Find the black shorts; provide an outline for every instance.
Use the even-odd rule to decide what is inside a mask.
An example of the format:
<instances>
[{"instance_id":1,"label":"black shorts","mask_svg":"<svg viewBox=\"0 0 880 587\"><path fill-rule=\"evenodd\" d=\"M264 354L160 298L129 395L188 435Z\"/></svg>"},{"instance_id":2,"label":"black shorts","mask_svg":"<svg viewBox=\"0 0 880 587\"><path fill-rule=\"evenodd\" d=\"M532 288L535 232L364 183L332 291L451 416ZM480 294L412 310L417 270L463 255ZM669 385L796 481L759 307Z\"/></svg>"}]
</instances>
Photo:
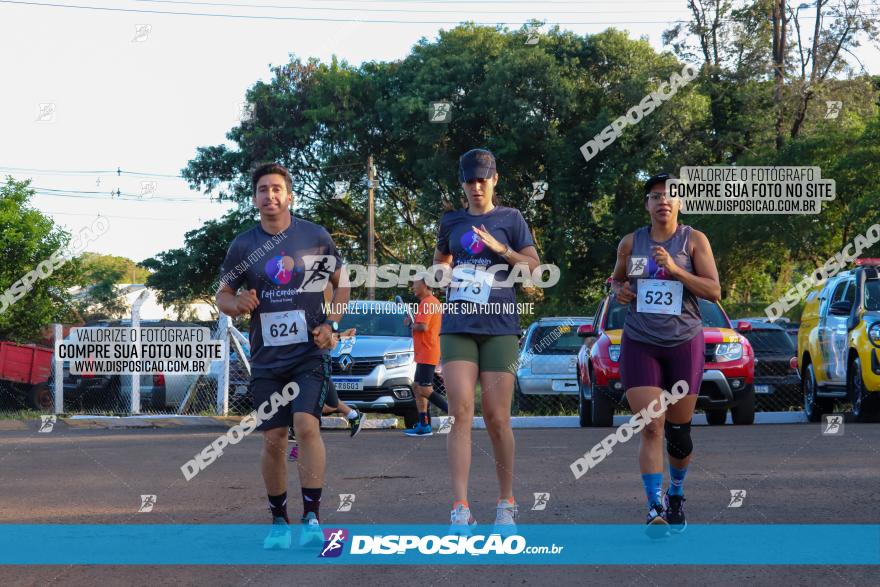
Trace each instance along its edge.
<instances>
[{"instance_id":1,"label":"black shorts","mask_svg":"<svg viewBox=\"0 0 880 587\"><path fill-rule=\"evenodd\" d=\"M283 406L269 419L260 423L256 430L266 430L289 426L294 412L306 412L320 419L323 406L330 392L331 378L330 380L331 366L329 354L307 358L289 367L275 369L255 370L250 383L250 392L255 410L263 403L270 401L272 394L280 392L291 381L299 386L299 393L293 401Z\"/></svg>"},{"instance_id":2,"label":"black shorts","mask_svg":"<svg viewBox=\"0 0 880 587\"><path fill-rule=\"evenodd\" d=\"M432 387L433 385L434 376L436 365L429 364L417 363L414 379L415 384L426 387Z\"/></svg>"}]
</instances>

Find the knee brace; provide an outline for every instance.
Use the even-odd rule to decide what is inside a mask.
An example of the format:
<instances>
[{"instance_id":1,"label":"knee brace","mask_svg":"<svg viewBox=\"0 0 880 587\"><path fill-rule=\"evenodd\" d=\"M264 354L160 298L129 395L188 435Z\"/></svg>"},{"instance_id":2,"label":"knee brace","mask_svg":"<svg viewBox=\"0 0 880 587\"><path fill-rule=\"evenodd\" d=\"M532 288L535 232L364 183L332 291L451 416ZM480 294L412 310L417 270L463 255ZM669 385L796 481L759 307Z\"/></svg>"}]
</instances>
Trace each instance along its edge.
<instances>
[{"instance_id":1,"label":"knee brace","mask_svg":"<svg viewBox=\"0 0 880 587\"><path fill-rule=\"evenodd\" d=\"M690 455L693 449L693 445L690 432L691 430L691 423L675 424L666 421L664 425L667 444L667 451L669 455L675 458L682 459Z\"/></svg>"}]
</instances>

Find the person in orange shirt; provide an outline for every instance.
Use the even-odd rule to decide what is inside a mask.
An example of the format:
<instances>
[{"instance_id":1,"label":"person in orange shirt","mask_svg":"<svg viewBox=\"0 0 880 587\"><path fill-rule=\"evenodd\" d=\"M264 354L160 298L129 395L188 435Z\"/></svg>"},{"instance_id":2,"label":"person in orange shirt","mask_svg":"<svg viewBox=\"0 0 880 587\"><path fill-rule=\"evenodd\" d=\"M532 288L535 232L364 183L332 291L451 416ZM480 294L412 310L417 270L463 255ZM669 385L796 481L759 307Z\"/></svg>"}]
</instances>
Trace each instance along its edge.
<instances>
[{"instance_id":1,"label":"person in orange shirt","mask_svg":"<svg viewBox=\"0 0 880 587\"><path fill-rule=\"evenodd\" d=\"M412 328L415 361L417 365L413 385L416 404L419 414L418 421L414 427L405 431L406 436L431 436L432 432L428 411L429 401L448 414L448 405L444 397L433 389L433 380L436 367L440 360L440 350L439 335L441 324L441 306L439 300L434 296L430 287L426 283L424 274L418 274L413 278L412 289L413 293L419 300L418 310L413 322L407 317L404 322Z\"/></svg>"}]
</instances>

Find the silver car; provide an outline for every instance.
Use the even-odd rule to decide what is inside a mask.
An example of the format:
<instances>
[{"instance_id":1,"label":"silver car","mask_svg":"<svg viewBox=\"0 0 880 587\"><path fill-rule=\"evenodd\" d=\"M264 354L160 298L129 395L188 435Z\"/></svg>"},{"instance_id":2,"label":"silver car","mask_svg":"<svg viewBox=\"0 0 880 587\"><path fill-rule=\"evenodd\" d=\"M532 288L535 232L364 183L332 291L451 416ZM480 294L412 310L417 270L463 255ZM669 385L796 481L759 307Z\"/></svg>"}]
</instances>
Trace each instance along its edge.
<instances>
[{"instance_id":1,"label":"silver car","mask_svg":"<svg viewBox=\"0 0 880 587\"><path fill-rule=\"evenodd\" d=\"M332 352L332 379L340 399L349 405L365 412L383 412L403 416L407 427L414 425L418 417L412 388L416 366L414 358L413 341L410 328L403 323L407 315L403 307L393 302L377 301L351 301L340 323L340 332L352 328L357 329L354 338L342 339Z\"/></svg>"},{"instance_id":2,"label":"silver car","mask_svg":"<svg viewBox=\"0 0 880 587\"><path fill-rule=\"evenodd\" d=\"M529 326L521 339L521 348L516 373L515 397L520 410L529 411L537 408L542 399L554 396L568 396L577 397L578 388L577 375L577 356L582 344L582 339L576 335L579 326L592 323L592 317L578 317L557 317L541 318Z\"/></svg>"}]
</instances>

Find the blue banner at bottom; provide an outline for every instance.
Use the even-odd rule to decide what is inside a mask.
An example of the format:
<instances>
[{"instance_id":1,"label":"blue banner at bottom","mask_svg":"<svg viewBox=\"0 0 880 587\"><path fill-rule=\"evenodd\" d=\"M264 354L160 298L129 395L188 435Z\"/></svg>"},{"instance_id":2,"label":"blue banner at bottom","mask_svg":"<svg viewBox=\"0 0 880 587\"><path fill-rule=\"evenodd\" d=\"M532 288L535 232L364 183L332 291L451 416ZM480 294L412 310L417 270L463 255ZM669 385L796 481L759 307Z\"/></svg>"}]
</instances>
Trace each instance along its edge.
<instances>
[{"instance_id":1,"label":"blue banner at bottom","mask_svg":"<svg viewBox=\"0 0 880 587\"><path fill-rule=\"evenodd\" d=\"M492 526L474 526L471 536L449 535L449 526L403 525L325 525L319 533L304 534L301 525L291 525L289 537L283 532L276 532L267 545L278 549L264 550L264 542L272 528L268 525L109 525L0 525L0 564L37 565L59 564L156 565L353 564L402 564L685 565L880 565L880 525L689 525L684 533L651 538L643 525L521 525L513 535L493 533Z\"/></svg>"}]
</instances>

